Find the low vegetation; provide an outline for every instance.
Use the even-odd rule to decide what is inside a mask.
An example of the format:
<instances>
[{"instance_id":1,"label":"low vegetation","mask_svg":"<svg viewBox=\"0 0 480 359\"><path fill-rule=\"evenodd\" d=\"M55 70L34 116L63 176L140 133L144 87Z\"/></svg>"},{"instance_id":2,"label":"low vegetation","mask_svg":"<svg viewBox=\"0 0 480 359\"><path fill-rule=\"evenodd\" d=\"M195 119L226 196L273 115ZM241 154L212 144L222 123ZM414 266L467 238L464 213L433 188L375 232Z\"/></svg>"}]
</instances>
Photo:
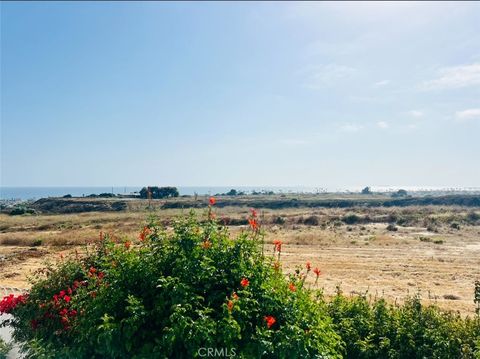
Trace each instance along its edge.
<instances>
[{"instance_id":1,"label":"low vegetation","mask_svg":"<svg viewBox=\"0 0 480 359\"><path fill-rule=\"evenodd\" d=\"M0 359L3 359L7 358L7 355L12 348L12 345L8 343L6 343L0 336Z\"/></svg>"}]
</instances>

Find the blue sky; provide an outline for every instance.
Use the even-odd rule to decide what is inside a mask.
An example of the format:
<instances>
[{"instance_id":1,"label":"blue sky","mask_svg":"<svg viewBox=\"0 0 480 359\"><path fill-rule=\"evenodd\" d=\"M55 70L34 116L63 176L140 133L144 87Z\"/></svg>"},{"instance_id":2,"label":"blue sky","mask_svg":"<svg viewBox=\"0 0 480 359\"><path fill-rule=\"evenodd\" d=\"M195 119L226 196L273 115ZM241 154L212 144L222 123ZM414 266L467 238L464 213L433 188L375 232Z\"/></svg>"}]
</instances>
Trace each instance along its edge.
<instances>
[{"instance_id":1,"label":"blue sky","mask_svg":"<svg viewBox=\"0 0 480 359\"><path fill-rule=\"evenodd\" d=\"M270 3L201 3L111 2L35 3L1 2L1 184L5 186L199 185L330 186L343 187L367 185L408 186L480 186L480 3Z\"/></svg>"}]
</instances>

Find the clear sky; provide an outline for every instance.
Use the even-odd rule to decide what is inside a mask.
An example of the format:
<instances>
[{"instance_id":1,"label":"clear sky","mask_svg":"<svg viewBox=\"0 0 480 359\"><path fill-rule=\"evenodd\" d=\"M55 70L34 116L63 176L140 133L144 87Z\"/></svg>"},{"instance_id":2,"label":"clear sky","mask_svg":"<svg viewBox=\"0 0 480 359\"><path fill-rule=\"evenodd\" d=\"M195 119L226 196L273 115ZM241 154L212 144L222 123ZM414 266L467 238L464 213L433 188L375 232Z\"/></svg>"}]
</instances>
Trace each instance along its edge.
<instances>
[{"instance_id":1,"label":"clear sky","mask_svg":"<svg viewBox=\"0 0 480 359\"><path fill-rule=\"evenodd\" d=\"M356 186L363 185L422 186L480 186L480 3L272 3L203 3L111 2L35 3L1 2L1 182L2 186L203 185Z\"/></svg>"}]
</instances>

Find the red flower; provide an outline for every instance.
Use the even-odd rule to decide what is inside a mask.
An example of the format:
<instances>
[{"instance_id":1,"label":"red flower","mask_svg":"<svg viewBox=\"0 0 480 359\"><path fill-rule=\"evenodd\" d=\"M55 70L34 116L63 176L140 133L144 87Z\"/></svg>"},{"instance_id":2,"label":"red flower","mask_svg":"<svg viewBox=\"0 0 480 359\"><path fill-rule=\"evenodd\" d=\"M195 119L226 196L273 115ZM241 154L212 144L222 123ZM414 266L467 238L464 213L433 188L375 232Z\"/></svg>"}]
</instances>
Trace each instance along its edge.
<instances>
[{"instance_id":1,"label":"red flower","mask_svg":"<svg viewBox=\"0 0 480 359\"><path fill-rule=\"evenodd\" d=\"M70 303L71 297L67 295L65 295L63 299L68 303L69 301Z\"/></svg>"},{"instance_id":2,"label":"red flower","mask_svg":"<svg viewBox=\"0 0 480 359\"><path fill-rule=\"evenodd\" d=\"M99 272L97 277L100 279L103 279L105 274L103 272Z\"/></svg>"},{"instance_id":3,"label":"red flower","mask_svg":"<svg viewBox=\"0 0 480 359\"><path fill-rule=\"evenodd\" d=\"M241 278L243 279L240 281L241 286L245 288L246 287L249 285L249 280L245 278Z\"/></svg>"},{"instance_id":4,"label":"red flower","mask_svg":"<svg viewBox=\"0 0 480 359\"><path fill-rule=\"evenodd\" d=\"M321 272L319 268L317 267L315 268L314 268L313 272L315 273L317 277L321 274Z\"/></svg>"},{"instance_id":5,"label":"red flower","mask_svg":"<svg viewBox=\"0 0 480 359\"><path fill-rule=\"evenodd\" d=\"M60 291L59 295L62 299L66 294L66 293L63 289L62 291Z\"/></svg>"},{"instance_id":6,"label":"red flower","mask_svg":"<svg viewBox=\"0 0 480 359\"><path fill-rule=\"evenodd\" d=\"M145 240L146 236L150 234L151 232L151 231L146 225L141 232L139 236L139 238L141 241Z\"/></svg>"},{"instance_id":7,"label":"red flower","mask_svg":"<svg viewBox=\"0 0 480 359\"><path fill-rule=\"evenodd\" d=\"M69 287L67 290L67 291L70 296L73 292L71 288Z\"/></svg>"},{"instance_id":8,"label":"red flower","mask_svg":"<svg viewBox=\"0 0 480 359\"><path fill-rule=\"evenodd\" d=\"M129 249L131 245L131 242L130 241L126 241L125 244L124 243L126 249Z\"/></svg>"},{"instance_id":9,"label":"red flower","mask_svg":"<svg viewBox=\"0 0 480 359\"><path fill-rule=\"evenodd\" d=\"M257 216L257 211L256 210L252 208L250 211L251 211L251 213L252 217L256 218Z\"/></svg>"},{"instance_id":10,"label":"red flower","mask_svg":"<svg viewBox=\"0 0 480 359\"><path fill-rule=\"evenodd\" d=\"M276 320L273 316L265 316L264 319L266 323L268 328L270 328L275 324Z\"/></svg>"},{"instance_id":11,"label":"red flower","mask_svg":"<svg viewBox=\"0 0 480 359\"><path fill-rule=\"evenodd\" d=\"M60 317L61 316L65 316L68 312L69 311L65 308L63 309L59 312Z\"/></svg>"},{"instance_id":12,"label":"red flower","mask_svg":"<svg viewBox=\"0 0 480 359\"><path fill-rule=\"evenodd\" d=\"M259 228L258 221L254 218L252 219L248 219L248 221L250 225L250 226L253 230L257 230Z\"/></svg>"},{"instance_id":13,"label":"red flower","mask_svg":"<svg viewBox=\"0 0 480 359\"><path fill-rule=\"evenodd\" d=\"M227 303L227 307L229 312L231 312L233 308L234 304L235 303L231 300L230 299Z\"/></svg>"},{"instance_id":14,"label":"red flower","mask_svg":"<svg viewBox=\"0 0 480 359\"><path fill-rule=\"evenodd\" d=\"M275 240L273 241L274 247L274 251L276 251L281 252L282 242L281 240Z\"/></svg>"},{"instance_id":15,"label":"red flower","mask_svg":"<svg viewBox=\"0 0 480 359\"><path fill-rule=\"evenodd\" d=\"M311 264L308 260L306 263L306 267L307 271L310 271L311 269Z\"/></svg>"},{"instance_id":16,"label":"red flower","mask_svg":"<svg viewBox=\"0 0 480 359\"><path fill-rule=\"evenodd\" d=\"M67 314L71 317L73 317L77 315L77 311L76 310L72 310Z\"/></svg>"},{"instance_id":17,"label":"red flower","mask_svg":"<svg viewBox=\"0 0 480 359\"><path fill-rule=\"evenodd\" d=\"M214 197L210 197L209 200L209 204L213 206L214 205L216 204L216 199Z\"/></svg>"},{"instance_id":18,"label":"red flower","mask_svg":"<svg viewBox=\"0 0 480 359\"><path fill-rule=\"evenodd\" d=\"M290 283L289 286L289 290L293 292L297 291L296 290L296 287L295 287L294 283Z\"/></svg>"},{"instance_id":19,"label":"red flower","mask_svg":"<svg viewBox=\"0 0 480 359\"><path fill-rule=\"evenodd\" d=\"M5 313L10 313L17 305L21 303L23 304L25 303L28 296L26 295L19 295L16 297L12 294L8 295L10 296L5 296L0 302L0 314Z\"/></svg>"}]
</instances>

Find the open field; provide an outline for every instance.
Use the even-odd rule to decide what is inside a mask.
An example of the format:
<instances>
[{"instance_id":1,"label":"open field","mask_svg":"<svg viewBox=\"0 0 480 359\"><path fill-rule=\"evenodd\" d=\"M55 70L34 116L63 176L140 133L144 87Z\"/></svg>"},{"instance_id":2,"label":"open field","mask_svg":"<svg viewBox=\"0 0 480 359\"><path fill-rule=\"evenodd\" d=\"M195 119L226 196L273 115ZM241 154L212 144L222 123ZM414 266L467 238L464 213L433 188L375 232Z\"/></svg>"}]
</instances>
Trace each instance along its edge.
<instances>
[{"instance_id":1,"label":"open field","mask_svg":"<svg viewBox=\"0 0 480 359\"><path fill-rule=\"evenodd\" d=\"M219 220L229 225L232 234L246 229L248 212L252 204L260 204L259 213L263 227L266 231L266 249L271 252L273 239L283 240L282 264L289 272L308 261L322 269L320 285L328 296L333 294L338 284L344 292L367 292L373 296L383 296L393 302L419 292L425 302L435 302L442 308L459 311L463 314L474 314L473 290L475 280L480 278L480 208L476 206L434 206L430 205L370 206L355 202L353 206L338 207L297 205L272 209L278 201L311 202L311 198L292 199L275 197L269 205L266 197L245 198L233 202L227 198L218 198L216 212ZM187 212L192 199L182 199L157 201L126 200L127 208L119 211L11 216L0 214L0 286L28 288L27 276L47 259L54 260L98 236L100 231L120 236L136 237L148 215L153 213L167 226L177 214ZM324 198L325 201L364 200L358 197ZM387 200L387 197L373 196L368 201ZM206 199L200 198L197 203L204 204ZM205 209L197 208L198 213L203 213ZM167 209L165 207L185 207ZM183 205L170 205L177 202Z\"/></svg>"}]
</instances>

